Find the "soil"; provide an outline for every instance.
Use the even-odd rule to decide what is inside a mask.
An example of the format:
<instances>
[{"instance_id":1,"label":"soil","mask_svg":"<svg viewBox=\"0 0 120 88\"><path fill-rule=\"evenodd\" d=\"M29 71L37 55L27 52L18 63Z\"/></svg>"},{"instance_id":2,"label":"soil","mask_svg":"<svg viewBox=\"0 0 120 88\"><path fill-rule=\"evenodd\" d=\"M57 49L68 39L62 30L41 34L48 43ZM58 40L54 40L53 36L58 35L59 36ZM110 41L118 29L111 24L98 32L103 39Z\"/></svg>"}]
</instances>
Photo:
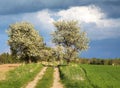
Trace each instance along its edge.
<instances>
[{"instance_id":1,"label":"soil","mask_svg":"<svg viewBox=\"0 0 120 88\"><path fill-rule=\"evenodd\" d=\"M6 73L11 70L21 65L19 64L2 64L4 65L0 65L0 80L5 80L6 76Z\"/></svg>"},{"instance_id":2,"label":"soil","mask_svg":"<svg viewBox=\"0 0 120 88\"><path fill-rule=\"evenodd\" d=\"M63 88L63 86L60 81L59 69L57 67L55 68L54 69L54 79L53 86L50 88Z\"/></svg>"}]
</instances>

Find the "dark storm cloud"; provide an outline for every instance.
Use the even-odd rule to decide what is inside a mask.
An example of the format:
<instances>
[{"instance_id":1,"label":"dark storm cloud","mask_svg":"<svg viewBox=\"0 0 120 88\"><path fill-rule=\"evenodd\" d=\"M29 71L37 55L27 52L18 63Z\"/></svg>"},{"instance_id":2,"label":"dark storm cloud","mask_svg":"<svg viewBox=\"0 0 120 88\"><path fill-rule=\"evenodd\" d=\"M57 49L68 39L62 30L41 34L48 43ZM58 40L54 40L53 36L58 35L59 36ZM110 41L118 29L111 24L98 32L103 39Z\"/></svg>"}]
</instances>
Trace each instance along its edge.
<instances>
[{"instance_id":1,"label":"dark storm cloud","mask_svg":"<svg viewBox=\"0 0 120 88\"><path fill-rule=\"evenodd\" d=\"M120 17L120 10L119 12L120 6L120 0L1 0L0 3L0 15L3 15L16 14L30 12L34 12L44 9L58 10L62 9L66 9L73 6L81 6L90 5L92 4L100 7L102 10L104 12L109 16L107 17L116 18Z\"/></svg>"},{"instance_id":2,"label":"dark storm cloud","mask_svg":"<svg viewBox=\"0 0 120 88\"><path fill-rule=\"evenodd\" d=\"M0 13L1 15L14 14L28 12L33 12L38 11L42 9L61 9L66 8L70 6L75 5L75 3L78 1L70 0L2 0L4 1L0 1Z\"/></svg>"},{"instance_id":3,"label":"dark storm cloud","mask_svg":"<svg viewBox=\"0 0 120 88\"><path fill-rule=\"evenodd\" d=\"M120 18L120 0L104 0L104 2L98 3L95 4L100 7L107 15L108 18Z\"/></svg>"}]
</instances>

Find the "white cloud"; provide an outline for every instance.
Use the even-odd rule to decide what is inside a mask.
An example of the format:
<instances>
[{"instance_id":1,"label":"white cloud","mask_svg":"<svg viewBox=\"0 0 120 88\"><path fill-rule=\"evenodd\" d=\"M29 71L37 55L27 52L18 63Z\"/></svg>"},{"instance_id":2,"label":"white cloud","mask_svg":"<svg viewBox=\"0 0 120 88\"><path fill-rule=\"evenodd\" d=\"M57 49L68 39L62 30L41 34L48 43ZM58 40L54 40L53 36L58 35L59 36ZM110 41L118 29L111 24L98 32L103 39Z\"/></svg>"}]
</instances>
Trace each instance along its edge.
<instances>
[{"instance_id":1,"label":"white cloud","mask_svg":"<svg viewBox=\"0 0 120 88\"><path fill-rule=\"evenodd\" d=\"M88 36L91 38L89 39L96 40L105 39L109 38L113 38L120 37L120 29L119 31L120 25L120 19L113 19L107 18L107 15L103 12L102 11L100 8L93 5L89 5L91 6L82 6L72 7L66 10L62 10L57 13L57 14L60 18L57 20L76 20L81 24L79 25L83 27L80 27L85 30L88 34Z\"/></svg>"},{"instance_id":2,"label":"white cloud","mask_svg":"<svg viewBox=\"0 0 120 88\"><path fill-rule=\"evenodd\" d=\"M81 22L90 23L88 22L93 22L97 23L98 21L104 17L104 13L101 12L100 8L97 7L93 5L89 5L91 6L86 6L76 7L72 7L66 10L62 10L58 12L58 16L62 17L59 19L66 20L77 20Z\"/></svg>"},{"instance_id":3,"label":"white cloud","mask_svg":"<svg viewBox=\"0 0 120 88\"><path fill-rule=\"evenodd\" d=\"M42 31L46 31L49 32L54 31L54 28L52 27L54 27L52 23L55 21L53 20L55 19L51 18L51 13L53 13L48 10L47 9L34 13L28 13L23 15L22 19L23 21L27 21L31 22L36 26L38 27L36 28L41 28L38 30Z\"/></svg>"},{"instance_id":4,"label":"white cloud","mask_svg":"<svg viewBox=\"0 0 120 88\"><path fill-rule=\"evenodd\" d=\"M91 24L84 24L84 27L83 27L87 33L90 39L93 40L100 40L105 39L116 38L120 37L120 30L119 29L120 27L115 27L117 26L112 27L108 26L110 27L102 27L104 26L99 27L94 24L95 25Z\"/></svg>"},{"instance_id":5,"label":"white cloud","mask_svg":"<svg viewBox=\"0 0 120 88\"><path fill-rule=\"evenodd\" d=\"M54 31L53 24L54 20L51 16L52 14L48 11L50 10L45 10L38 12L36 18L37 16L38 22L39 23L46 29L48 29L48 31L51 30L49 31Z\"/></svg>"},{"instance_id":6,"label":"white cloud","mask_svg":"<svg viewBox=\"0 0 120 88\"><path fill-rule=\"evenodd\" d=\"M118 19L109 19L105 18L107 19L102 19L98 21L98 25L96 26L100 27L104 27L108 28L111 27L109 28L113 27L112 28L116 27L120 27L120 18Z\"/></svg>"}]
</instances>

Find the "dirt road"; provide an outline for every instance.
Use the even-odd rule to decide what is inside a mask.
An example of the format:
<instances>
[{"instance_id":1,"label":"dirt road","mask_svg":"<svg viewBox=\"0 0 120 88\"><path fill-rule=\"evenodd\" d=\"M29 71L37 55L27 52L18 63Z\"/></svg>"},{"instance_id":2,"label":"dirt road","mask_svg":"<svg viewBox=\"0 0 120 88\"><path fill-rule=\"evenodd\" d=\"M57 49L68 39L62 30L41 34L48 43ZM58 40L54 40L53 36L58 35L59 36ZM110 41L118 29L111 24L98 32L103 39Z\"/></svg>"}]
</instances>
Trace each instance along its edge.
<instances>
[{"instance_id":1,"label":"dirt road","mask_svg":"<svg viewBox=\"0 0 120 88\"><path fill-rule=\"evenodd\" d=\"M29 82L27 86L24 88L35 88L35 87L37 83L43 76L47 68L48 67L44 67L37 75L34 79L33 81Z\"/></svg>"},{"instance_id":2,"label":"dirt road","mask_svg":"<svg viewBox=\"0 0 120 88\"><path fill-rule=\"evenodd\" d=\"M54 68L54 79L53 86L50 88L63 88L63 86L60 82L60 79L59 70L56 66L56 68Z\"/></svg>"}]
</instances>

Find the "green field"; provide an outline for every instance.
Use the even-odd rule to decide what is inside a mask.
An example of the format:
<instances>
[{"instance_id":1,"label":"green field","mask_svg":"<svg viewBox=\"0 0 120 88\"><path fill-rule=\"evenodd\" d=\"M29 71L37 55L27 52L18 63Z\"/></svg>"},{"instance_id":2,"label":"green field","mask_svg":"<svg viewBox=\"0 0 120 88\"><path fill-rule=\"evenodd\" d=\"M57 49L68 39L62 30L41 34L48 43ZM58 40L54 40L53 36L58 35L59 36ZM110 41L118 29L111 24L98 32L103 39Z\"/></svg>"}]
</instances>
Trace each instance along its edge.
<instances>
[{"instance_id":1,"label":"green field","mask_svg":"<svg viewBox=\"0 0 120 88\"><path fill-rule=\"evenodd\" d=\"M95 88L120 88L120 66L116 66L106 65L82 65L80 66L84 69L86 76L88 79L91 85Z\"/></svg>"},{"instance_id":2,"label":"green field","mask_svg":"<svg viewBox=\"0 0 120 88\"><path fill-rule=\"evenodd\" d=\"M65 88L120 88L120 66L100 65L83 65L71 64L73 65L65 66L60 67L60 71L62 83L65 85Z\"/></svg>"}]
</instances>

